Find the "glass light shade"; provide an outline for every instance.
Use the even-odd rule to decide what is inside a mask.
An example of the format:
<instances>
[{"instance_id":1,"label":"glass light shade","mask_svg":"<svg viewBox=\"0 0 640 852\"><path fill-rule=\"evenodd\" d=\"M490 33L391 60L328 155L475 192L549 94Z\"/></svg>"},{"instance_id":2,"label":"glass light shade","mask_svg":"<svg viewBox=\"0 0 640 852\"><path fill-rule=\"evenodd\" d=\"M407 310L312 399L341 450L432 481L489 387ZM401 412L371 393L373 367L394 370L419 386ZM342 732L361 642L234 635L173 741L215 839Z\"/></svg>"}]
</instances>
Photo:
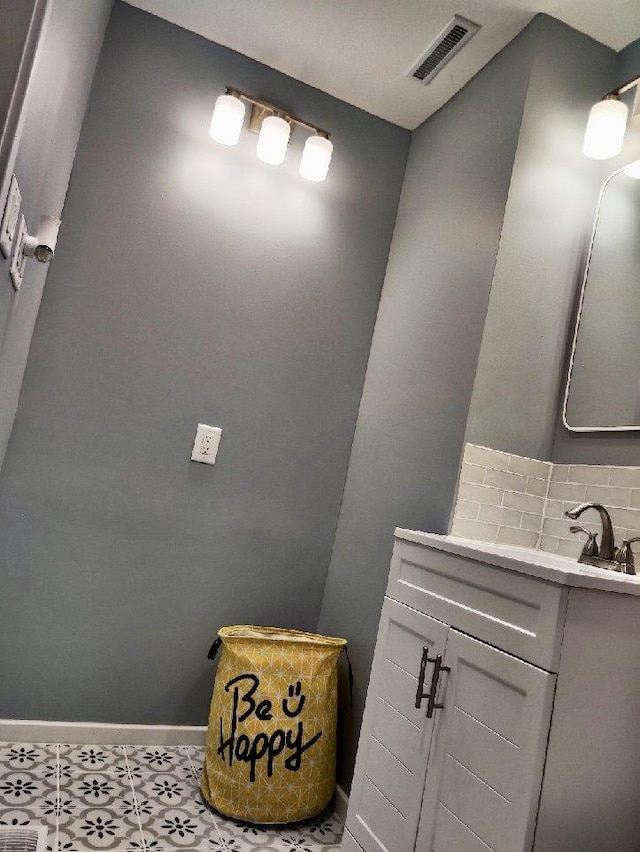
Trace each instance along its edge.
<instances>
[{"instance_id":1,"label":"glass light shade","mask_svg":"<svg viewBox=\"0 0 640 852\"><path fill-rule=\"evenodd\" d=\"M308 180L316 182L320 182L325 180L327 175L333 149L333 146L330 140L323 136L315 135L308 138L305 144L299 170L302 177Z\"/></svg>"},{"instance_id":2,"label":"glass light shade","mask_svg":"<svg viewBox=\"0 0 640 852\"><path fill-rule=\"evenodd\" d=\"M624 173L631 178L640 179L640 160L631 163L624 169Z\"/></svg>"},{"instance_id":3,"label":"glass light shade","mask_svg":"<svg viewBox=\"0 0 640 852\"><path fill-rule=\"evenodd\" d=\"M634 128L640 130L640 83L636 87L636 91L632 108L631 117L631 123Z\"/></svg>"},{"instance_id":4,"label":"glass light shade","mask_svg":"<svg viewBox=\"0 0 640 852\"><path fill-rule=\"evenodd\" d=\"M584 138L583 152L587 157L600 160L609 159L617 155L621 151L624 139L628 110L627 106L617 99L609 98L596 103L591 109Z\"/></svg>"},{"instance_id":5,"label":"glass light shade","mask_svg":"<svg viewBox=\"0 0 640 852\"><path fill-rule=\"evenodd\" d=\"M245 112L245 104L239 97L225 93L217 98L209 131L212 138L216 141L224 145L232 146L238 143L243 124Z\"/></svg>"},{"instance_id":6,"label":"glass light shade","mask_svg":"<svg viewBox=\"0 0 640 852\"><path fill-rule=\"evenodd\" d=\"M257 155L260 160L269 165L279 165L284 161L286 154L290 133L290 126L286 120L277 116L268 116L262 122L257 145Z\"/></svg>"}]
</instances>

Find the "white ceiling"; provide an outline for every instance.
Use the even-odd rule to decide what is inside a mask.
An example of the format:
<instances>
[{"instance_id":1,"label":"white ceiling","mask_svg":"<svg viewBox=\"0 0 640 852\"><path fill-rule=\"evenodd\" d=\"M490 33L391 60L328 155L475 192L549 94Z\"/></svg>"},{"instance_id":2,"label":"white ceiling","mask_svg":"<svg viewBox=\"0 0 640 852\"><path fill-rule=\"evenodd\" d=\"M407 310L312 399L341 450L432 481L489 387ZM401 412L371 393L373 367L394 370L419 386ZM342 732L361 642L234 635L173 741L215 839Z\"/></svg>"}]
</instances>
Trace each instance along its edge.
<instances>
[{"instance_id":1,"label":"white ceiling","mask_svg":"<svg viewBox=\"0 0 640 852\"><path fill-rule=\"evenodd\" d=\"M512 39L520 32L537 12L546 12L618 51L640 37L640 0L125 0L132 5L235 50L358 107L401 126L413 129L439 108ZM481 25L480 31L427 87L404 76L456 12Z\"/></svg>"}]
</instances>

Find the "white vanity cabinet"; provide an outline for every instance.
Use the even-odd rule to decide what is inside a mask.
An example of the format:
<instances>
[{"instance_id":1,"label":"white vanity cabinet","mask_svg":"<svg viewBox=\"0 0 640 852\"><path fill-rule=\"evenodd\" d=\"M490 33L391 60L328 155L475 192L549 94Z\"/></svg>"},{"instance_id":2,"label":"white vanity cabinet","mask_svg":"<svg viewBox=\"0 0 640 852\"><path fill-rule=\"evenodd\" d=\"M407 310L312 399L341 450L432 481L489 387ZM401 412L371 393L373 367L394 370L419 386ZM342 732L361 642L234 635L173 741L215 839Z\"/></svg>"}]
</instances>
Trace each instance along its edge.
<instances>
[{"instance_id":1,"label":"white vanity cabinet","mask_svg":"<svg viewBox=\"0 0 640 852\"><path fill-rule=\"evenodd\" d=\"M527 564L527 551L473 544L452 538L398 530L381 618L342 847L343 852L525 852L574 852L640 850L640 581L635 578L599 577L596 570L547 554L535 554L538 565ZM630 628L633 634L624 641L620 635ZM608 715L622 716L611 726Z\"/></svg>"}]
</instances>

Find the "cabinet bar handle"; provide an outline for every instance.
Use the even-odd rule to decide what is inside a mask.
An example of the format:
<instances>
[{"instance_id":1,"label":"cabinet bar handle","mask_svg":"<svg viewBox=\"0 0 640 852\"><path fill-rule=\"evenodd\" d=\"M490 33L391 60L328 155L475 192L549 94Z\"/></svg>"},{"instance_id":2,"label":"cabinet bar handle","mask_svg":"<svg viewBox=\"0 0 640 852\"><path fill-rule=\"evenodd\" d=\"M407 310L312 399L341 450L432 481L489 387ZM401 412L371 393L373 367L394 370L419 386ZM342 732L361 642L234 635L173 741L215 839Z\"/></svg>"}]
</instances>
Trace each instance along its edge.
<instances>
[{"instance_id":1,"label":"cabinet bar handle","mask_svg":"<svg viewBox=\"0 0 640 852\"><path fill-rule=\"evenodd\" d=\"M428 651L428 647L424 646L422 652L419 675L415 703L416 709L420 709L422 700L423 698L428 697L424 692L424 685L427 661L429 663Z\"/></svg>"},{"instance_id":2,"label":"cabinet bar handle","mask_svg":"<svg viewBox=\"0 0 640 852\"><path fill-rule=\"evenodd\" d=\"M435 709L442 709L445 705L441 703L436 703L436 698L440 675L441 671L450 672L450 667L444 666L442 664L442 656L437 654L433 661L434 663L434 668L430 691L428 695L428 701L426 718L431 719Z\"/></svg>"}]
</instances>

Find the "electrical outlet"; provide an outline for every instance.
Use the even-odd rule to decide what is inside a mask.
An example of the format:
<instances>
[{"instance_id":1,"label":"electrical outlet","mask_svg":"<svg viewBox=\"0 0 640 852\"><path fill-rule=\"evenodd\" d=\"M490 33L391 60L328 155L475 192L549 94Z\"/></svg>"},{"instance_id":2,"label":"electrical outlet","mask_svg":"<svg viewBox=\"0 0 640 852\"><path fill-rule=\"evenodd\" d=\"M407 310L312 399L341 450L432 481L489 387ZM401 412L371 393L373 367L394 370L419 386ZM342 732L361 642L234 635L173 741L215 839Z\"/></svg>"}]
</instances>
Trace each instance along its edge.
<instances>
[{"instance_id":1,"label":"electrical outlet","mask_svg":"<svg viewBox=\"0 0 640 852\"><path fill-rule=\"evenodd\" d=\"M193 450L191 456L191 460L208 464L214 464L215 462L222 433L221 429L217 427L213 427L203 424L198 424Z\"/></svg>"},{"instance_id":2,"label":"electrical outlet","mask_svg":"<svg viewBox=\"0 0 640 852\"><path fill-rule=\"evenodd\" d=\"M24 216L20 214L20 219L15 240L15 246L10 268L10 275L15 291L19 290L23 279L25 268L27 258L23 251L24 241L28 233Z\"/></svg>"},{"instance_id":3,"label":"electrical outlet","mask_svg":"<svg viewBox=\"0 0 640 852\"><path fill-rule=\"evenodd\" d=\"M13 175L10 184L0 228L0 250L6 259L10 257L14 243L22 199L20 191L15 174Z\"/></svg>"}]
</instances>

